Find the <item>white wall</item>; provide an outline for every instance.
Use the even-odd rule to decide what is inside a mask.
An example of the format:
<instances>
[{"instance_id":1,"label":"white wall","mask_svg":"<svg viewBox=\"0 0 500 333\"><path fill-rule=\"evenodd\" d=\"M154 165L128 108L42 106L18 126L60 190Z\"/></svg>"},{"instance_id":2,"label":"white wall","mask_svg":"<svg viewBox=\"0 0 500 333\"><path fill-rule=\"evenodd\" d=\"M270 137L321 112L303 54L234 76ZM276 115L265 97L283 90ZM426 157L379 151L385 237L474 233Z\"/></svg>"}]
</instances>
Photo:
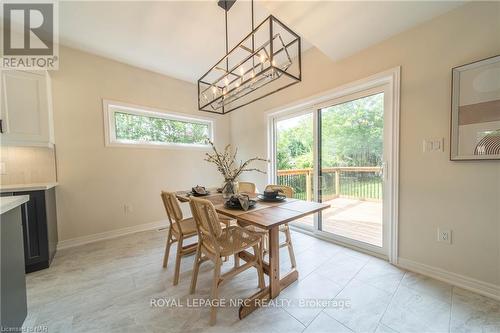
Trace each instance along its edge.
<instances>
[{"instance_id":1,"label":"white wall","mask_svg":"<svg viewBox=\"0 0 500 333\"><path fill-rule=\"evenodd\" d=\"M500 285L500 161L456 162L449 161L449 147L451 84L451 68L500 53L500 2L469 4L392 38L341 61L333 62L316 49L308 50L303 58L303 82L231 114L231 142L238 147L242 157L267 156L267 134L266 111L342 85L397 66L402 65L400 140L400 190L399 243L400 257L494 284ZM422 151L422 139L445 137L445 153L424 153ZM438 227L453 229L453 245L447 245L436 241ZM267 181L266 176L247 175L248 179L258 179L258 185L262 188Z\"/></svg>"},{"instance_id":2,"label":"white wall","mask_svg":"<svg viewBox=\"0 0 500 333\"><path fill-rule=\"evenodd\" d=\"M151 149L104 147L102 99L108 99L165 110L189 114L199 114L197 110L195 85L79 51L60 47L60 70L51 72L53 92L55 132L58 175L57 200L60 241L167 219L159 195L161 190L174 190L187 189L196 184L219 185L222 181L215 168L203 161L206 150ZM215 117L215 140L218 146L223 146L229 142L229 117ZM132 213L125 215L124 204L132 205Z\"/></svg>"}]
</instances>

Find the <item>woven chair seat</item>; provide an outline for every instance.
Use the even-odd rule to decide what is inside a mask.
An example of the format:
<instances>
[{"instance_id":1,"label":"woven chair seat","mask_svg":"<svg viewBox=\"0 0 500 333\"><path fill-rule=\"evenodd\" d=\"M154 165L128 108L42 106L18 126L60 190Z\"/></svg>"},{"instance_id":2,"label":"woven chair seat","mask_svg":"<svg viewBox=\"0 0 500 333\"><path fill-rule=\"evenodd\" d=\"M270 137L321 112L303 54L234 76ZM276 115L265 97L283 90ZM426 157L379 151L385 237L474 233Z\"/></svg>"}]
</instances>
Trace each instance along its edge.
<instances>
[{"instance_id":1,"label":"woven chair seat","mask_svg":"<svg viewBox=\"0 0 500 333\"><path fill-rule=\"evenodd\" d=\"M220 248L220 256L229 256L242 251L248 248L258 244L261 240L261 235L239 226L230 226L223 229L221 235L217 238ZM204 242L203 244L212 252L214 252L211 242Z\"/></svg>"},{"instance_id":2,"label":"woven chair seat","mask_svg":"<svg viewBox=\"0 0 500 333\"><path fill-rule=\"evenodd\" d=\"M190 217L191 218L187 218L180 221L180 224L183 234L187 236L190 235L195 234L197 233L197 229L196 224L194 220L194 218ZM178 226L177 226L179 222L174 222L173 224L173 228L177 233L178 229Z\"/></svg>"}]
</instances>

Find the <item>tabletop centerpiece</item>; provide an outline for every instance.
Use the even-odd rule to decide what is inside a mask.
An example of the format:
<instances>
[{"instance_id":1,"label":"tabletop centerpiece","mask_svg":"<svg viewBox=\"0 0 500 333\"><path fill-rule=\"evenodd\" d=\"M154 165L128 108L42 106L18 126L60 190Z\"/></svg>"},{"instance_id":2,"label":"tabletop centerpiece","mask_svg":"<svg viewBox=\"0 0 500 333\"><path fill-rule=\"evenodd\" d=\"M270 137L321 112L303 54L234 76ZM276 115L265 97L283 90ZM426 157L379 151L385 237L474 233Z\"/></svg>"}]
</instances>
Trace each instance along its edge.
<instances>
[{"instance_id":1,"label":"tabletop centerpiece","mask_svg":"<svg viewBox=\"0 0 500 333\"><path fill-rule=\"evenodd\" d=\"M207 140L212 148L213 153L206 153L205 161L215 164L218 170L224 178L224 183L222 189L222 194L225 199L229 198L234 194L238 193L237 182L238 177L244 172L249 172L254 171L265 174L266 172L256 168L251 168L250 164L256 161L270 162L268 160L258 157L251 158L244 162L243 161L237 162L236 158L238 150L237 148L233 150L230 144L226 145L222 152L218 151L211 140Z\"/></svg>"}]
</instances>

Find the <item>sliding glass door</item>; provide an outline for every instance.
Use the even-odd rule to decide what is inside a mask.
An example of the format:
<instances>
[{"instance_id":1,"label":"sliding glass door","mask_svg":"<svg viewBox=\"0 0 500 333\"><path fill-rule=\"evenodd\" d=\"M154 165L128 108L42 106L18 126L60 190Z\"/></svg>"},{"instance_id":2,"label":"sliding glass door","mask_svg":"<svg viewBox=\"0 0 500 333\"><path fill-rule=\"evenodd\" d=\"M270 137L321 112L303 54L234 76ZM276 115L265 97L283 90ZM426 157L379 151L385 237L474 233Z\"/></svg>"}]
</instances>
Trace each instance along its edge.
<instances>
[{"instance_id":1,"label":"sliding glass door","mask_svg":"<svg viewBox=\"0 0 500 333\"><path fill-rule=\"evenodd\" d=\"M314 122L315 118L313 112L302 112L276 119L275 123L276 153L275 165L276 175L276 183L280 185L284 185L292 187L294 191L294 197L302 200L311 201L316 200L314 186L314 153L315 149L314 136ZM314 222L314 216L311 215L294 222L295 225L313 230Z\"/></svg>"},{"instance_id":2,"label":"sliding glass door","mask_svg":"<svg viewBox=\"0 0 500 333\"><path fill-rule=\"evenodd\" d=\"M331 208L323 212L321 217L320 230L346 239L382 248L383 244L383 179L382 175L384 156L384 92L378 92L372 95L358 97L354 96L346 96L347 101L340 100L330 106L325 107L319 110L320 129L319 134L320 150L319 154L321 191L319 200L330 204Z\"/></svg>"},{"instance_id":3,"label":"sliding glass door","mask_svg":"<svg viewBox=\"0 0 500 333\"><path fill-rule=\"evenodd\" d=\"M390 144L389 133L385 129L388 121L387 108L390 99L387 92L388 86L381 85L352 93L314 105L306 110L296 110L272 118L273 177L276 183L291 186L295 191L295 199L328 203L332 206L317 216L306 218L291 224L301 228L306 228L325 237L330 237L337 241L383 254L387 254L388 233L387 218L387 207L384 203L386 190L388 183L384 173L387 159L386 146Z\"/></svg>"}]
</instances>

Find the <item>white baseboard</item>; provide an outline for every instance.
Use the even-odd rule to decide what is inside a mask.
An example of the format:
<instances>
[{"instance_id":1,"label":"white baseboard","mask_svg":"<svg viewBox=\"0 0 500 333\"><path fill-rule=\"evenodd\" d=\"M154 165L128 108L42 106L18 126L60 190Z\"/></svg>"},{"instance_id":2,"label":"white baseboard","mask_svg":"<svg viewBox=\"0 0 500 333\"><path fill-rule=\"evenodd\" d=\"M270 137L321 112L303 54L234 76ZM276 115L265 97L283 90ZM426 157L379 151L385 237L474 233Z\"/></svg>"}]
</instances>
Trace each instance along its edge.
<instances>
[{"instance_id":1,"label":"white baseboard","mask_svg":"<svg viewBox=\"0 0 500 333\"><path fill-rule=\"evenodd\" d=\"M498 300L500 300L500 286L482 281L469 277L451 272L435 267L416 262L408 259L398 258L398 262L397 266L410 271L431 277L458 287Z\"/></svg>"},{"instance_id":2,"label":"white baseboard","mask_svg":"<svg viewBox=\"0 0 500 333\"><path fill-rule=\"evenodd\" d=\"M57 245L57 250L60 250L81 245L103 240L111 239L117 237L135 233L150 230L158 229L168 227L168 221L164 220L155 222L128 227L90 235L59 241Z\"/></svg>"}]
</instances>

